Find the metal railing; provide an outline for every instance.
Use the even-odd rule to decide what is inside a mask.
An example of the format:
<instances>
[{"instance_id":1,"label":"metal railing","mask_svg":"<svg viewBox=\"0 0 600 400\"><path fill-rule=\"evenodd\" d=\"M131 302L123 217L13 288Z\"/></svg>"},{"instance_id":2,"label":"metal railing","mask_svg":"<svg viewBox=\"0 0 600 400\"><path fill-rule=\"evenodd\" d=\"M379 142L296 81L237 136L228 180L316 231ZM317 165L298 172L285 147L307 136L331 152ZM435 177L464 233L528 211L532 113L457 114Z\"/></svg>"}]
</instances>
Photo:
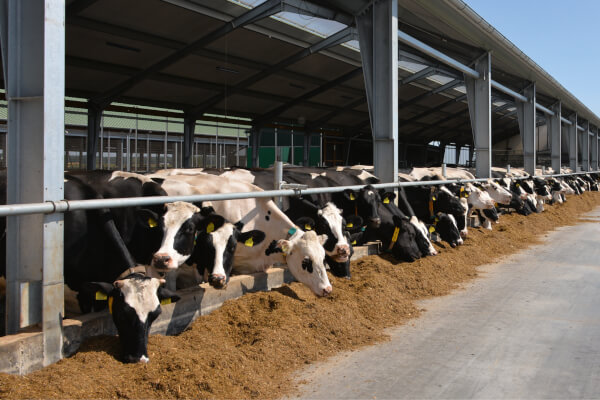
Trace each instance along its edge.
<instances>
[{"instance_id":1,"label":"metal railing","mask_svg":"<svg viewBox=\"0 0 600 400\"><path fill-rule=\"evenodd\" d=\"M87 210L103 208L118 208L155 205L179 201L196 202L232 200L254 198L266 198L284 196L306 195L341 192L347 189L354 190L359 190L369 185L361 184L362 185L339 186L320 188L273 190L249 192L171 196L157 196L82 200L70 200L48 201L41 203L15 204L0 206L0 216L12 216L34 214L45 214L60 213L78 210ZM449 179L443 180L421 181L371 184L376 189L382 189L418 186L440 185L452 183L462 183L485 182L493 178L459 179ZM510 177L518 180L536 177L542 178L579 175L591 173L600 173L600 171L593 171L559 174Z\"/></svg>"}]
</instances>

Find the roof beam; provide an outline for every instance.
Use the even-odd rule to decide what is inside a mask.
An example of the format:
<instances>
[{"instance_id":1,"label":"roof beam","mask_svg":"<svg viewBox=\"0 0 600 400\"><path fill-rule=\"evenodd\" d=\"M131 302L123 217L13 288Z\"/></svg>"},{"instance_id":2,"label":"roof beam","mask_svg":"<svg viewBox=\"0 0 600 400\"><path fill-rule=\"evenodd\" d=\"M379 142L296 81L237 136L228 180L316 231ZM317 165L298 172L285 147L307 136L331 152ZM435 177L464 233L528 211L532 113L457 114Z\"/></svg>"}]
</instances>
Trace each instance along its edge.
<instances>
[{"instance_id":1,"label":"roof beam","mask_svg":"<svg viewBox=\"0 0 600 400\"><path fill-rule=\"evenodd\" d=\"M352 15L336 11L309 1L303 0L282 0L284 7L284 11L305 15L315 16L321 18L336 21L349 26L353 25L355 22L354 16Z\"/></svg>"},{"instance_id":2,"label":"roof beam","mask_svg":"<svg viewBox=\"0 0 600 400\"><path fill-rule=\"evenodd\" d=\"M337 110L333 111L321 118L308 124L309 129L315 129L320 127L341 113L346 112L352 111L356 107L363 104L367 101L366 97L362 97L348 104Z\"/></svg>"},{"instance_id":3,"label":"roof beam","mask_svg":"<svg viewBox=\"0 0 600 400\"><path fill-rule=\"evenodd\" d=\"M92 99L92 102L96 103L104 107L109 104L116 98L126 91L145 79L149 76L162 70L172 64L187 56L195 50L204 46L224 36L237 28L250 24L273 14L281 10L281 5L280 0L269 0L264 3L254 8L224 24L219 28L169 55L132 77L101 94Z\"/></svg>"},{"instance_id":4,"label":"roof beam","mask_svg":"<svg viewBox=\"0 0 600 400\"><path fill-rule=\"evenodd\" d=\"M119 26L100 22L82 17L74 17L68 20L68 24L82 28L112 35L120 36L131 40L171 49L176 50L183 48L186 44L175 40L168 39L145 32L142 32ZM269 68L269 65L248 59L227 54L212 50L202 48L194 51L192 54L213 60L221 61L259 71ZM305 82L316 85L321 85L327 82L325 80L303 74L282 69L274 73L280 76ZM360 96L364 95L364 91L343 86L339 86L339 90L354 96Z\"/></svg>"},{"instance_id":5,"label":"roof beam","mask_svg":"<svg viewBox=\"0 0 600 400\"><path fill-rule=\"evenodd\" d=\"M200 104L186 111L191 115L196 117L200 116L208 109L223 100L227 97L239 92L239 91L260 81L271 75L276 73L293 64L314 53L317 53L322 50L327 49L354 39L356 36L356 29L348 27L318 42L307 48L305 48L274 65L268 67L244 80L232 87L230 87Z\"/></svg>"},{"instance_id":6,"label":"roof beam","mask_svg":"<svg viewBox=\"0 0 600 400\"><path fill-rule=\"evenodd\" d=\"M259 125L277 116L301 102L334 88L340 84L362 74L362 68L358 68L342 76L300 96L258 117L254 122L254 124Z\"/></svg>"}]
</instances>

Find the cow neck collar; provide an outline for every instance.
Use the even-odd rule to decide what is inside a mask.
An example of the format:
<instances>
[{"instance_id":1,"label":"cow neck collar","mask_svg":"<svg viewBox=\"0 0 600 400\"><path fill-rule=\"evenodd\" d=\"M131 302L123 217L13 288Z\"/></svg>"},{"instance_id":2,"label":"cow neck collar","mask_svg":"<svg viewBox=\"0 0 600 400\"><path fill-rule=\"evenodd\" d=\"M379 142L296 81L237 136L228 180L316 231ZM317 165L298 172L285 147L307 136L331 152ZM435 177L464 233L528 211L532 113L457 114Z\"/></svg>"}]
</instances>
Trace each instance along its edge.
<instances>
[{"instance_id":1,"label":"cow neck collar","mask_svg":"<svg viewBox=\"0 0 600 400\"><path fill-rule=\"evenodd\" d=\"M138 265L138 266L126 269L124 272L119 275L116 279L117 280L123 279L131 275L137 274L145 276L147 276L147 267L142 265Z\"/></svg>"}]
</instances>

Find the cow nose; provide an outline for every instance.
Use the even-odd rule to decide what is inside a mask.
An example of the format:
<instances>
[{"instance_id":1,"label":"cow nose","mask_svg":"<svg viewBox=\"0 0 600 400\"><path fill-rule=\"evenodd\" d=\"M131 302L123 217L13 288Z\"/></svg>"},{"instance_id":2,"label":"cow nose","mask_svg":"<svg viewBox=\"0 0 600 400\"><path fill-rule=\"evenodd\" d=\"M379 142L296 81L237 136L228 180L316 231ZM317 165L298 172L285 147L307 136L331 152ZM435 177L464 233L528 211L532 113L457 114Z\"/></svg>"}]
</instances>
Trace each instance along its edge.
<instances>
[{"instance_id":1,"label":"cow nose","mask_svg":"<svg viewBox=\"0 0 600 400\"><path fill-rule=\"evenodd\" d=\"M328 286L323 289L323 295L324 297L330 295L332 291L332 287L330 286Z\"/></svg>"},{"instance_id":2,"label":"cow nose","mask_svg":"<svg viewBox=\"0 0 600 400\"><path fill-rule=\"evenodd\" d=\"M349 253L349 245L340 245L338 248L338 255L343 256L348 255Z\"/></svg>"},{"instance_id":3,"label":"cow nose","mask_svg":"<svg viewBox=\"0 0 600 400\"><path fill-rule=\"evenodd\" d=\"M155 267L162 268L166 268L170 262L172 258L168 255L160 254L155 254L153 257L152 261L152 265Z\"/></svg>"}]
</instances>

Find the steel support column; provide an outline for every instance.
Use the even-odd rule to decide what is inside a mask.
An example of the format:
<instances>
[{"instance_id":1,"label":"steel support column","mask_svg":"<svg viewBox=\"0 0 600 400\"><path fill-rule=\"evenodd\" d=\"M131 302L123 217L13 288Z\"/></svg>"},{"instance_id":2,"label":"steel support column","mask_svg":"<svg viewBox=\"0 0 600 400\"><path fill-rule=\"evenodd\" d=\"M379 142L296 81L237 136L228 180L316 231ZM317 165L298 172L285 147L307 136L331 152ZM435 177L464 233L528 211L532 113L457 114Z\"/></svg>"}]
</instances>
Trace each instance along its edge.
<instances>
[{"instance_id":1,"label":"steel support column","mask_svg":"<svg viewBox=\"0 0 600 400\"><path fill-rule=\"evenodd\" d=\"M562 133L561 110L561 102L559 101L550 108L554 113L554 115L546 115L548 133L550 137L551 157L551 166L555 174L556 173L560 173L561 163L561 137Z\"/></svg>"},{"instance_id":2,"label":"steel support column","mask_svg":"<svg viewBox=\"0 0 600 400\"><path fill-rule=\"evenodd\" d=\"M250 141L252 149L251 160L251 167L255 168L259 166L259 156L260 134L260 128L256 127L253 127L250 133Z\"/></svg>"},{"instance_id":3,"label":"steel support column","mask_svg":"<svg viewBox=\"0 0 600 400\"><path fill-rule=\"evenodd\" d=\"M356 17L357 23L366 90L374 142L373 149L374 173L384 182L398 182L398 79L397 0L383 0L374 3L368 11L361 15Z\"/></svg>"},{"instance_id":4,"label":"steel support column","mask_svg":"<svg viewBox=\"0 0 600 400\"><path fill-rule=\"evenodd\" d=\"M461 150L462 146L460 144L456 144L455 150L456 166L458 166L459 165L460 155Z\"/></svg>"},{"instance_id":5,"label":"steel support column","mask_svg":"<svg viewBox=\"0 0 600 400\"><path fill-rule=\"evenodd\" d=\"M476 174L477 178L487 178L491 177L491 159L492 151L491 126L491 54L487 53L474 63L474 68L479 74L479 78L474 78L469 75L465 74L465 79L470 118L474 141L474 148L476 152Z\"/></svg>"},{"instance_id":6,"label":"steel support column","mask_svg":"<svg viewBox=\"0 0 600 400\"><path fill-rule=\"evenodd\" d=\"M535 83L533 83L523 90L523 95L527 98L527 102L516 101L516 104L519 127L523 146L524 164L524 170L531 175L535 175L536 159L536 108L535 110L536 92Z\"/></svg>"},{"instance_id":7,"label":"steel support column","mask_svg":"<svg viewBox=\"0 0 600 400\"><path fill-rule=\"evenodd\" d=\"M98 147L98 140L100 136L102 113L103 111L96 103L88 102L87 147L87 153L86 164L88 172L96 169L96 154Z\"/></svg>"},{"instance_id":8,"label":"steel support column","mask_svg":"<svg viewBox=\"0 0 600 400\"><path fill-rule=\"evenodd\" d=\"M577 113L573 113L569 118L570 124L567 129L568 130L569 150L569 166L573 172L577 172L578 160L578 142L577 138L578 134L577 129Z\"/></svg>"},{"instance_id":9,"label":"steel support column","mask_svg":"<svg viewBox=\"0 0 600 400\"><path fill-rule=\"evenodd\" d=\"M6 82L8 109L8 157L7 204L55 201L64 199L64 114L65 2L60 0L33 1L1 0L0 5L2 30L3 65L7 78ZM17 333L20 328L42 322L44 366L57 361L62 357L62 318L64 302L63 273L63 214L37 215L7 218L7 283L7 334Z\"/></svg>"},{"instance_id":10,"label":"steel support column","mask_svg":"<svg viewBox=\"0 0 600 400\"><path fill-rule=\"evenodd\" d=\"M304 134L303 147L303 166L307 167L309 166L310 156L311 139L311 135L310 130L306 129Z\"/></svg>"},{"instance_id":11,"label":"steel support column","mask_svg":"<svg viewBox=\"0 0 600 400\"><path fill-rule=\"evenodd\" d=\"M589 171L590 169L589 157L590 149L590 142L589 121L587 121L582 124L584 130L582 133L582 138L581 147L582 157L581 161L582 165L582 171Z\"/></svg>"},{"instance_id":12,"label":"steel support column","mask_svg":"<svg viewBox=\"0 0 600 400\"><path fill-rule=\"evenodd\" d=\"M597 171L599 166L598 163L598 135L599 127L598 129L597 127L595 132L591 137L591 162L590 169L594 171Z\"/></svg>"},{"instance_id":13,"label":"steel support column","mask_svg":"<svg viewBox=\"0 0 600 400\"><path fill-rule=\"evenodd\" d=\"M183 168L190 168L192 163L192 150L194 143L194 138L196 122L196 118L187 117L187 115L184 119L184 130L183 153Z\"/></svg>"}]
</instances>

